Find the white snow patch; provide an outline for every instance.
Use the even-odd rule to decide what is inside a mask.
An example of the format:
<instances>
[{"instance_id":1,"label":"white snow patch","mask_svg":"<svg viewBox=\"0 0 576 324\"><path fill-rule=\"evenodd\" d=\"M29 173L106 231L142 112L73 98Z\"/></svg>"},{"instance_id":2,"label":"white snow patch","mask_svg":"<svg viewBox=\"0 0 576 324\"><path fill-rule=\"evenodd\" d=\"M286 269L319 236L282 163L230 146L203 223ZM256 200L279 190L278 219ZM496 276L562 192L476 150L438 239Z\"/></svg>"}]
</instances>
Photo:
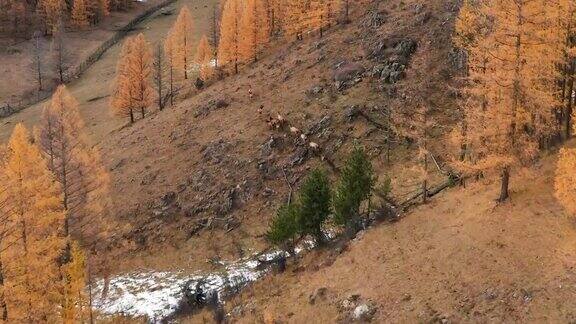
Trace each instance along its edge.
<instances>
[{"instance_id":1,"label":"white snow patch","mask_svg":"<svg viewBox=\"0 0 576 324\"><path fill-rule=\"evenodd\" d=\"M274 260L285 251L274 250L263 254L255 254L249 257L232 262L221 262L223 269L219 271L210 273L198 272L186 275L182 272L150 271L133 272L114 276L109 281L107 289L103 279L97 281L93 286L94 305L95 309L105 315L113 315L120 314L132 317L146 316L150 322L155 323L159 322L175 313L184 296L184 287L200 284L204 292L218 292L219 297L239 291L247 285L259 279L270 270L269 265L259 269L261 262L265 264ZM294 250L297 255L316 246L313 241L305 240ZM326 233L329 238L333 237L335 233Z\"/></svg>"},{"instance_id":2,"label":"white snow patch","mask_svg":"<svg viewBox=\"0 0 576 324\"><path fill-rule=\"evenodd\" d=\"M145 316L152 321L159 320L168 316L175 311L182 296L182 286L189 279L182 277L179 273L167 272L157 272L148 271L137 273L131 273L114 277L109 280L108 291L104 297L101 293L105 287L104 280L100 280L95 284L94 293L95 298L94 303L95 308L104 314L110 315L115 314L121 314L134 317L141 316Z\"/></svg>"}]
</instances>

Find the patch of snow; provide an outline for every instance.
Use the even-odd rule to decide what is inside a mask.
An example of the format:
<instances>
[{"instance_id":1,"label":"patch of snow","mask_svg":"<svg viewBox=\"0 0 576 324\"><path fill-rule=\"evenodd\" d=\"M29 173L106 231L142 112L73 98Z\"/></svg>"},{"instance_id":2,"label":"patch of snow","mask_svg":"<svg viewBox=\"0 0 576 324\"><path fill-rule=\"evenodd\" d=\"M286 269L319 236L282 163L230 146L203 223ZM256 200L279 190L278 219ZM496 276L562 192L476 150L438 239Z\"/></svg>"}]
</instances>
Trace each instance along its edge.
<instances>
[{"instance_id":1,"label":"patch of snow","mask_svg":"<svg viewBox=\"0 0 576 324\"><path fill-rule=\"evenodd\" d=\"M198 273L191 275L185 275L180 272L161 272L147 271L124 274L112 277L109 281L108 288L106 288L105 281L101 279L96 282L93 289L94 299L94 307L100 312L106 315L122 314L131 317L146 316L151 323L159 322L173 314L177 309L184 296L184 286L190 287L200 284L204 292L218 292L218 295L226 295L226 290L238 291L248 284L257 280L266 273L268 269L258 270L259 261L251 259L243 259L237 262L227 264L222 271L215 273ZM271 260L280 252L275 252L264 255L265 259Z\"/></svg>"},{"instance_id":2,"label":"patch of snow","mask_svg":"<svg viewBox=\"0 0 576 324\"><path fill-rule=\"evenodd\" d=\"M121 314L134 317L141 316L146 316L152 321L159 320L168 316L175 311L182 296L182 285L188 280L178 273L168 272L153 272L149 272L131 273L111 278L107 289L103 279L96 282L93 292L94 294L94 305L97 310L104 314L110 315L115 314Z\"/></svg>"},{"instance_id":3,"label":"patch of snow","mask_svg":"<svg viewBox=\"0 0 576 324\"><path fill-rule=\"evenodd\" d=\"M268 252L255 255L232 262L222 262L223 269L215 272L198 272L191 274L185 274L181 272L143 271L117 275L109 279L108 286L103 279L96 281L93 287L94 305L95 309L105 315L113 315L120 314L132 317L146 316L153 323L160 322L174 314L183 300L185 287L194 287L199 285L204 292L211 293L218 292L217 296L225 296L238 292L247 285L258 280L270 270L270 262L277 259L282 253L288 256L283 250L273 250ZM314 240L305 240L295 250L296 254L315 248ZM328 238L333 238L335 233L326 233ZM266 265L261 268L262 264Z\"/></svg>"}]
</instances>

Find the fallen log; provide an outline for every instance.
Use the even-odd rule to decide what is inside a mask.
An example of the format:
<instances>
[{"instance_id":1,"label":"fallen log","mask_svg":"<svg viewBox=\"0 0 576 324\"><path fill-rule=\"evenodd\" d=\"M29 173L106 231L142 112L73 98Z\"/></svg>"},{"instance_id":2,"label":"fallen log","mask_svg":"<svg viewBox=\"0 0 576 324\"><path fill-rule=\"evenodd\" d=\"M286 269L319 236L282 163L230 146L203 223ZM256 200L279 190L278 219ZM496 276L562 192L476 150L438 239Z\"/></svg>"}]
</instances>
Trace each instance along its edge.
<instances>
[{"instance_id":1,"label":"fallen log","mask_svg":"<svg viewBox=\"0 0 576 324\"><path fill-rule=\"evenodd\" d=\"M448 188L451 188L461 180L462 180L461 176L456 174L448 174L449 178L445 181L436 186L429 188L426 192L426 198L431 198L435 196ZM415 194L400 204L399 207L405 210L417 204L420 199L424 193L423 191L420 191Z\"/></svg>"}]
</instances>

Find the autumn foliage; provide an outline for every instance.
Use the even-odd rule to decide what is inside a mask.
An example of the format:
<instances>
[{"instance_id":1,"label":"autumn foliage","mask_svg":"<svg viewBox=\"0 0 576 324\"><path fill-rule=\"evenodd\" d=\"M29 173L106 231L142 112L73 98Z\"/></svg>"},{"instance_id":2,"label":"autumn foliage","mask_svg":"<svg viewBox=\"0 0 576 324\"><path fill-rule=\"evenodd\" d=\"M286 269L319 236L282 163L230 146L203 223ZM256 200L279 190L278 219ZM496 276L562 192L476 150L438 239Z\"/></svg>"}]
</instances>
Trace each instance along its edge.
<instances>
[{"instance_id":1,"label":"autumn foliage","mask_svg":"<svg viewBox=\"0 0 576 324\"><path fill-rule=\"evenodd\" d=\"M467 145L467 166L475 171L487 175L495 173L500 175L502 187L499 201L508 199L508 185L512 169L531 165L538 156L542 143L550 140L556 126L553 106L557 105L557 82L558 72L556 68L561 59L561 55L550 42L558 32L554 17L547 8L549 4L543 0L528 1L522 0L493 0L484 2L466 2L461 11L461 18L457 25L457 42L467 49L469 57L469 67L465 90L466 95L461 103L465 116L465 141Z\"/></svg>"},{"instance_id":2,"label":"autumn foliage","mask_svg":"<svg viewBox=\"0 0 576 324\"><path fill-rule=\"evenodd\" d=\"M84 122L78 110L78 104L68 91L65 86L59 86L53 95L51 101L44 109L40 125L36 132L37 142L48 163L48 168L54 175L56 180L60 185L63 195L62 199L63 205L67 213L64 220L63 232L65 236L72 235L86 242L97 242L100 235L105 233L106 225L102 222L102 218L111 206L108 198L109 184L109 177L102 164L99 154L90 146L88 138L84 130Z\"/></svg>"},{"instance_id":3,"label":"autumn foliage","mask_svg":"<svg viewBox=\"0 0 576 324\"><path fill-rule=\"evenodd\" d=\"M72 19L73 23L76 27L80 29L84 28L89 25L88 16L88 11L86 5L85 0L75 0L73 4L72 13Z\"/></svg>"},{"instance_id":4,"label":"autumn foliage","mask_svg":"<svg viewBox=\"0 0 576 324\"><path fill-rule=\"evenodd\" d=\"M30 135L23 125L19 124L15 128L8 145L1 173L3 186L0 198L3 217L3 233L0 256L2 263L3 290L7 312L7 321L12 322L32 323L37 322L58 322L60 314L56 305L61 304L62 294L62 284L60 272L59 260L66 244L66 239L62 234L65 211L60 188L38 148L31 141Z\"/></svg>"},{"instance_id":5,"label":"autumn foliage","mask_svg":"<svg viewBox=\"0 0 576 324\"><path fill-rule=\"evenodd\" d=\"M191 14L187 6L184 6L180 11L178 16L173 26L170 30L168 36L170 47L171 55L173 55L173 61L175 72L178 78L181 78L185 80L189 79L189 70L190 66L194 60L193 45L192 39L193 35L193 24Z\"/></svg>"},{"instance_id":6,"label":"autumn foliage","mask_svg":"<svg viewBox=\"0 0 576 324\"><path fill-rule=\"evenodd\" d=\"M5 322L35 323L42 322L61 323L76 323L85 318L89 308L85 294L86 276L86 257L79 243L92 247L105 241L107 225L102 223L111 205L108 191L109 177L103 166L99 155L90 145L84 130L84 123L78 111L77 103L64 86L60 86L44 109L40 125L35 131L35 140L22 124L16 125L7 146L0 149L0 180L3 185L0 189L0 209L2 216L0 227L0 306L0 318Z\"/></svg>"},{"instance_id":7,"label":"autumn foliage","mask_svg":"<svg viewBox=\"0 0 576 324\"><path fill-rule=\"evenodd\" d=\"M77 29L81 29L91 24L94 25L98 23L113 10L126 10L130 5L131 1L121 0L112 0L113 4L108 0L78 0L74 1L56 0L22 1L16 0L0 0L0 35L16 38L28 38L35 30L41 30L44 34L49 35L54 33L59 24L63 24Z\"/></svg>"},{"instance_id":8,"label":"autumn foliage","mask_svg":"<svg viewBox=\"0 0 576 324\"><path fill-rule=\"evenodd\" d=\"M267 2L263 0L247 0L244 5L245 6L240 23L240 36L239 51L243 61L257 60L259 54L270 41L271 33L271 27L268 14L269 10Z\"/></svg>"},{"instance_id":9,"label":"autumn foliage","mask_svg":"<svg viewBox=\"0 0 576 324\"><path fill-rule=\"evenodd\" d=\"M209 42L207 37L203 36L198 46L196 54L195 61L199 65L200 78L205 81L211 77L213 68L212 67L213 53L213 49Z\"/></svg>"},{"instance_id":10,"label":"autumn foliage","mask_svg":"<svg viewBox=\"0 0 576 324\"><path fill-rule=\"evenodd\" d=\"M238 74L239 63L241 59L240 52L240 23L242 8L241 9L242 3L238 0L227 0L224 6L222 14L220 32L220 40L218 54L218 60L221 65L226 65L230 64L234 67L234 71Z\"/></svg>"},{"instance_id":11,"label":"autumn foliage","mask_svg":"<svg viewBox=\"0 0 576 324\"><path fill-rule=\"evenodd\" d=\"M117 72L113 95L111 99L111 105L115 115L123 117L129 117L132 124L135 120L135 113L139 111L143 119L146 115L146 111L152 104L154 100L154 91L152 87L152 55L150 47L142 34L127 39L124 43L116 71Z\"/></svg>"}]
</instances>

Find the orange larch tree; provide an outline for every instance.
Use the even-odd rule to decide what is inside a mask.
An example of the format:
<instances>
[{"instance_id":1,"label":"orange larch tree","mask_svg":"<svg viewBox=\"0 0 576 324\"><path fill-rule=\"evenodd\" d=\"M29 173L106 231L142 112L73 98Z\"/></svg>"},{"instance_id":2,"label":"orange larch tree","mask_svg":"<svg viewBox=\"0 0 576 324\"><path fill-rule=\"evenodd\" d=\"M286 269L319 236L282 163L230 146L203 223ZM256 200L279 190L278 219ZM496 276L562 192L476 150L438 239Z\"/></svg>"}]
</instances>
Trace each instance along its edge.
<instances>
[{"instance_id":1,"label":"orange larch tree","mask_svg":"<svg viewBox=\"0 0 576 324\"><path fill-rule=\"evenodd\" d=\"M65 38L65 34L64 25L60 23L60 25L53 35L50 49L51 55L51 62L52 68L57 76L60 84L63 84L66 80L66 73L71 64L71 55L67 45L67 39Z\"/></svg>"},{"instance_id":2,"label":"orange larch tree","mask_svg":"<svg viewBox=\"0 0 576 324\"><path fill-rule=\"evenodd\" d=\"M89 14L88 9L86 4L86 0L74 0L71 15L72 21L75 27L79 29L83 29L89 25Z\"/></svg>"},{"instance_id":3,"label":"orange larch tree","mask_svg":"<svg viewBox=\"0 0 576 324\"><path fill-rule=\"evenodd\" d=\"M74 241L72 244L71 253L71 261L64 268L64 277L65 279L63 299L62 316L64 323L82 323L88 318L89 306L85 290L87 281L86 278L86 272L87 266L86 257L78 242Z\"/></svg>"},{"instance_id":4,"label":"orange larch tree","mask_svg":"<svg viewBox=\"0 0 576 324\"><path fill-rule=\"evenodd\" d=\"M134 123L134 114L135 110L140 110L143 118L146 112L146 108L150 106L154 100L153 95L153 90L151 86L152 60L150 48L143 35L140 34L137 36L129 38L124 43L117 67L117 72L114 90L111 100L111 105L115 114L122 117L126 116L130 116L130 122Z\"/></svg>"},{"instance_id":5,"label":"orange larch tree","mask_svg":"<svg viewBox=\"0 0 576 324\"><path fill-rule=\"evenodd\" d=\"M19 124L15 127L9 142L1 173L2 182L5 188L0 197L2 211L12 229L8 234L2 247L3 260L11 260L5 265L4 290L8 312L8 322L32 323L47 322L61 322L58 305L62 302L60 267L59 261L66 242L61 233L65 211L63 207L60 187L49 170L39 150L31 141L29 134L23 125Z\"/></svg>"},{"instance_id":6,"label":"orange larch tree","mask_svg":"<svg viewBox=\"0 0 576 324\"><path fill-rule=\"evenodd\" d=\"M100 238L99 233L104 233L107 226L104 222L104 217L110 205L108 196L109 190L108 175L104 168L97 152L91 147L84 129L84 122L78 110L78 103L67 90L65 86L60 85L54 93L50 102L44 109L41 122L36 132L37 142L47 161L49 169L54 173L56 181L60 184L62 191L62 203L67 213L63 225L63 236L73 235L76 239L81 239L86 243L95 242Z\"/></svg>"},{"instance_id":7,"label":"orange larch tree","mask_svg":"<svg viewBox=\"0 0 576 324\"><path fill-rule=\"evenodd\" d=\"M58 26L60 21L64 19L66 12L66 3L62 0L40 0L37 5L36 10L38 14L41 18L44 24L45 34L49 35L53 33Z\"/></svg>"},{"instance_id":8,"label":"orange larch tree","mask_svg":"<svg viewBox=\"0 0 576 324\"><path fill-rule=\"evenodd\" d=\"M242 11L242 3L238 0L227 0L222 13L220 33L220 41L218 49L218 60L221 65L233 64L235 73L238 73L238 65L241 58L239 49L240 43L240 22Z\"/></svg>"},{"instance_id":9,"label":"orange larch tree","mask_svg":"<svg viewBox=\"0 0 576 324\"><path fill-rule=\"evenodd\" d=\"M215 3L212 10L210 26L210 39L213 50L214 64L215 68L218 68L218 57L217 53L219 41L219 33L221 6Z\"/></svg>"},{"instance_id":10,"label":"orange larch tree","mask_svg":"<svg viewBox=\"0 0 576 324\"><path fill-rule=\"evenodd\" d=\"M166 64L166 58L162 44L160 42L155 45L153 63L153 79L156 90L157 103L159 110L163 109L165 104L164 99L165 80Z\"/></svg>"},{"instance_id":11,"label":"orange larch tree","mask_svg":"<svg viewBox=\"0 0 576 324\"><path fill-rule=\"evenodd\" d=\"M268 9L268 19L269 25L270 37L273 38L274 36L279 34L283 27L283 21L285 17L284 12L285 12L284 7L284 1L280 0L264 0Z\"/></svg>"},{"instance_id":12,"label":"orange larch tree","mask_svg":"<svg viewBox=\"0 0 576 324\"><path fill-rule=\"evenodd\" d=\"M571 215L572 216L576 216L576 149L568 148L562 148L559 153L554 183L555 195L558 200Z\"/></svg>"},{"instance_id":13,"label":"orange larch tree","mask_svg":"<svg viewBox=\"0 0 576 324\"><path fill-rule=\"evenodd\" d=\"M200 76L202 80L206 81L211 77L212 73L213 49L210 44L207 37L204 35L201 39L197 49L195 60L199 67Z\"/></svg>"},{"instance_id":14,"label":"orange larch tree","mask_svg":"<svg viewBox=\"0 0 576 324\"><path fill-rule=\"evenodd\" d=\"M9 260L4 260L4 254L0 253L0 322L6 322L8 318L8 310L6 302L5 277L5 265ZM6 243L5 239L7 238L9 233L13 230L12 226L8 222L8 216L3 214L0 217L0 248L4 247ZM0 166L6 163L5 159L7 155L7 149L3 143L0 147ZM4 197L8 188L4 186L0 186L0 197ZM0 211L4 210L5 206L9 202L0 200ZM0 170L0 180L2 180L2 173Z\"/></svg>"},{"instance_id":15,"label":"orange larch tree","mask_svg":"<svg viewBox=\"0 0 576 324\"><path fill-rule=\"evenodd\" d=\"M139 34L133 39L131 53L128 62L128 72L132 106L135 109L140 110L142 118L144 118L146 113L146 109L151 106L154 100L154 91L151 85L152 71L152 55L150 47L143 34Z\"/></svg>"},{"instance_id":16,"label":"orange larch tree","mask_svg":"<svg viewBox=\"0 0 576 324\"><path fill-rule=\"evenodd\" d=\"M263 0L247 0L245 3L245 7L240 22L240 36L239 51L243 61L257 60L259 54L267 43L270 41L270 35L269 10L265 1Z\"/></svg>"},{"instance_id":17,"label":"orange larch tree","mask_svg":"<svg viewBox=\"0 0 576 324\"><path fill-rule=\"evenodd\" d=\"M189 71L190 65L193 61L193 45L192 41L193 37L193 23L190 11L187 6L183 6L174 24L169 32L169 37L172 43L176 66L177 67L176 72L182 75L183 79L185 80L189 79Z\"/></svg>"},{"instance_id":18,"label":"orange larch tree","mask_svg":"<svg viewBox=\"0 0 576 324\"><path fill-rule=\"evenodd\" d=\"M92 25L94 25L101 21L105 17L109 15L110 11L110 5L109 0L85 0L88 13L88 17Z\"/></svg>"},{"instance_id":19,"label":"orange larch tree","mask_svg":"<svg viewBox=\"0 0 576 324\"><path fill-rule=\"evenodd\" d=\"M307 12L309 8L310 2L303 0L287 0L284 4L283 8L284 14L283 27L284 33L288 36L295 36L297 40L301 40L303 38L303 34L306 30L307 18L308 15Z\"/></svg>"},{"instance_id":20,"label":"orange larch tree","mask_svg":"<svg viewBox=\"0 0 576 324\"><path fill-rule=\"evenodd\" d=\"M559 67L560 72L561 104L558 109L561 116L563 125L560 125L560 129L559 133L564 133L564 138L570 138L572 134L572 117L573 113L575 85L576 63L576 2L572 0L557 0L546 11L552 21L557 22L556 26L556 32L552 34L549 40L549 46L554 47L561 53L563 59Z\"/></svg>"},{"instance_id":21,"label":"orange larch tree","mask_svg":"<svg viewBox=\"0 0 576 324\"><path fill-rule=\"evenodd\" d=\"M477 35L467 46L471 64L468 73L466 91L467 95L462 102L466 120L466 138L472 157L470 167L476 172L481 171L487 176L491 173L499 173L501 181L500 202L508 199L511 169L531 166L538 155L541 144L547 140L555 128L553 112L557 104L557 73L556 67L560 59L547 43L552 24L545 13L547 2L543 0L491 0L477 5L476 10L464 12L466 15L475 14L488 17L489 27L488 33Z\"/></svg>"},{"instance_id":22,"label":"orange larch tree","mask_svg":"<svg viewBox=\"0 0 576 324\"><path fill-rule=\"evenodd\" d=\"M113 93L110 100L110 105L114 114L114 115L122 117L129 117L131 123L134 123L134 109L132 103L132 97L128 72L128 66L132 48L132 38L128 37L124 42L118 61L116 69L116 77L113 88Z\"/></svg>"}]
</instances>

